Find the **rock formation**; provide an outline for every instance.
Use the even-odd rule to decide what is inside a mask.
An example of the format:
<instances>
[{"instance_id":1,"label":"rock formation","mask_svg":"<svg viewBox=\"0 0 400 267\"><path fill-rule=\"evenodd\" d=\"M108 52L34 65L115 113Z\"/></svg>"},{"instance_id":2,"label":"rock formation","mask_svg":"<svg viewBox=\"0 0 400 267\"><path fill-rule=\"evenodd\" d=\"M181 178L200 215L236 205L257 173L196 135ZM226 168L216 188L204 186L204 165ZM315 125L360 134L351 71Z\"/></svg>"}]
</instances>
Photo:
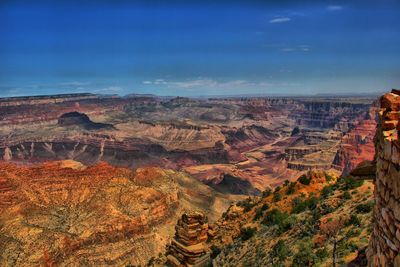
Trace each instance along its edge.
<instances>
[{"instance_id":1,"label":"rock formation","mask_svg":"<svg viewBox=\"0 0 400 267\"><path fill-rule=\"evenodd\" d=\"M376 171L375 190L374 227L367 253L369 264L371 266L400 266L400 258L399 254L400 250L400 135L400 91L394 89L391 93L387 93L380 99L381 109L379 112L379 121L375 139L376 152L375 157L377 169Z\"/></svg>"},{"instance_id":2,"label":"rock formation","mask_svg":"<svg viewBox=\"0 0 400 267\"><path fill-rule=\"evenodd\" d=\"M113 126L110 124L100 123L96 123L90 120L90 119L86 114L77 112L68 112L70 113L66 113L59 117L58 121L58 125L63 126L74 126L81 127L87 130L106 129L113 129Z\"/></svg>"},{"instance_id":3,"label":"rock formation","mask_svg":"<svg viewBox=\"0 0 400 267\"><path fill-rule=\"evenodd\" d=\"M197 212L190 212L182 215L182 218L178 222L175 228L176 232L168 249L167 262L169 266L177 267L186 266L199 267L208 266L210 263L210 253L208 247L205 242L208 240L208 227L207 218L204 214Z\"/></svg>"},{"instance_id":4,"label":"rock formation","mask_svg":"<svg viewBox=\"0 0 400 267\"><path fill-rule=\"evenodd\" d=\"M181 173L155 168L139 168L135 172L124 168L116 168L104 163L87 167L75 161L54 161L35 166L20 166L9 163L0 163L0 266L49 266L50 261L54 266L123 266L134 265L145 266L152 257L165 252L169 237L173 235L176 222L184 210L196 209L209 214L210 220L217 218L231 203L228 196L217 193L207 186L196 180ZM191 223L198 218L184 217L183 221ZM205 240L204 231L199 231L199 242ZM204 220L200 218L200 227L206 227Z\"/></svg>"},{"instance_id":5,"label":"rock formation","mask_svg":"<svg viewBox=\"0 0 400 267\"><path fill-rule=\"evenodd\" d=\"M314 97L310 98L221 98L207 99L167 98L133 95L125 98L85 94L0 99L0 158L13 162L17 161L34 163L52 160L75 160L87 165L95 165L103 160L114 166L134 168L146 166L159 166L165 168L179 170L193 166L230 164L229 168L238 170L234 176L228 171L216 176L201 172L194 176L205 176L215 184L227 175L250 182L252 187L265 189L264 185L277 185L305 170L320 168L329 169L335 157L341 137L365 118L373 99L355 97L339 98ZM291 136L297 121L300 125L299 133ZM365 149L362 154L371 153ZM343 153L345 162L347 153Z\"/></svg>"}]
</instances>

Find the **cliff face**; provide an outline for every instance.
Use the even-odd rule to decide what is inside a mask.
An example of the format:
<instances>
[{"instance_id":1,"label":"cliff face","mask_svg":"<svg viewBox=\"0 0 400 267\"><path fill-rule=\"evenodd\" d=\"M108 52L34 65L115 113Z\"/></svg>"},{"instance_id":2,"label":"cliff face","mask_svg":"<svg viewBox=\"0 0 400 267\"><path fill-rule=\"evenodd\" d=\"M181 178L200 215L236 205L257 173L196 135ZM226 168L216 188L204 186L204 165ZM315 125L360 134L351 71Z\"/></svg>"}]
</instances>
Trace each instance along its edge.
<instances>
[{"instance_id":1,"label":"cliff face","mask_svg":"<svg viewBox=\"0 0 400 267\"><path fill-rule=\"evenodd\" d=\"M400 91L394 89L391 93L386 94L380 99L381 109L379 112L379 122L375 138L375 142L376 152L375 157L377 168L376 175L375 190L374 229L371 237L367 254L370 266L400 266L400 258L399 254L400 250L400 140L399 136L400 126Z\"/></svg>"},{"instance_id":2,"label":"cliff face","mask_svg":"<svg viewBox=\"0 0 400 267\"><path fill-rule=\"evenodd\" d=\"M230 205L229 197L217 193L207 186L184 174L158 168L140 168L134 172L128 169L113 167L105 163L88 167L73 161L50 162L37 166L23 167L7 163L0 163L0 260L2 266L118 266L137 265L144 266L152 256L165 252L166 245L173 234L175 224L181 213L188 209L199 210L209 215L210 219L215 219Z\"/></svg>"},{"instance_id":3,"label":"cliff face","mask_svg":"<svg viewBox=\"0 0 400 267\"><path fill-rule=\"evenodd\" d=\"M348 174L352 170L359 164L364 161L372 161L374 157L374 153L375 149L373 140L376 127L376 122L377 108L373 106L365 119L356 124L354 128L344 135L340 142L339 148L335 156L333 163L333 168L340 170L344 174Z\"/></svg>"}]
</instances>

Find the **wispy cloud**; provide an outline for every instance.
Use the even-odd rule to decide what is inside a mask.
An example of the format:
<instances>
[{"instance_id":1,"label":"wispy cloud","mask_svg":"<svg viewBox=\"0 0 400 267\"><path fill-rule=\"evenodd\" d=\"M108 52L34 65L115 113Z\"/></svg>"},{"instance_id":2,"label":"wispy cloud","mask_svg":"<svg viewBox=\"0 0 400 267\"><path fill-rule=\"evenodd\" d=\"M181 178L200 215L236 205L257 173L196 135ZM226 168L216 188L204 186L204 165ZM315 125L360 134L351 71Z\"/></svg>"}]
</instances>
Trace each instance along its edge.
<instances>
[{"instance_id":1,"label":"wispy cloud","mask_svg":"<svg viewBox=\"0 0 400 267\"><path fill-rule=\"evenodd\" d=\"M274 18L270 20L269 19L269 23L275 24L276 23L283 23L291 21L291 18L289 17L277 17L275 18Z\"/></svg>"},{"instance_id":2,"label":"wispy cloud","mask_svg":"<svg viewBox=\"0 0 400 267\"><path fill-rule=\"evenodd\" d=\"M171 81L161 80L164 82L160 83L160 79L152 81L147 80L142 82L143 84L148 85L153 85L164 86L167 88L181 89L191 91L202 89L206 89L221 90L223 91L239 89L257 88L261 89L270 88L278 86L298 86L298 84L290 83L275 83L266 81L255 82L244 80L218 81L214 79L199 78L197 79L188 80L180 81Z\"/></svg>"},{"instance_id":3,"label":"wispy cloud","mask_svg":"<svg viewBox=\"0 0 400 267\"><path fill-rule=\"evenodd\" d=\"M328 7L327 5L327 10L332 11L338 11L343 9L343 6L337 5L329 5Z\"/></svg>"},{"instance_id":4,"label":"wispy cloud","mask_svg":"<svg viewBox=\"0 0 400 267\"><path fill-rule=\"evenodd\" d=\"M308 45L299 45L297 46L287 46L280 48L280 51L283 52L309 52L311 51L311 47Z\"/></svg>"},{"instance_id":5,"label":"wispy cloud","mask_svg":"<svg viewBox=\"0 0 400 267\"><path fill-rule=\"evenodd\" d=\"M117 94L122 92L125 90L121 87L117 86L109 86L107 87L93 90L93 92L103 94Z\"/></svg>"}]
</instances>

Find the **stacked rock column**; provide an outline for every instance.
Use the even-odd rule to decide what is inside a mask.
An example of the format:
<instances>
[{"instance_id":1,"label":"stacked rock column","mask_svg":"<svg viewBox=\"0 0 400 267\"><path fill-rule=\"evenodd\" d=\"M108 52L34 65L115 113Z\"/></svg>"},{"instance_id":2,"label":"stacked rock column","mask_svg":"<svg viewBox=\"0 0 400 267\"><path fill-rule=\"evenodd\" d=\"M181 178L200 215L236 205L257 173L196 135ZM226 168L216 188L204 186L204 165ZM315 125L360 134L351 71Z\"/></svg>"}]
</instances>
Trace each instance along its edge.
<instances>
[{"instance_id":1,"label":"stacked rock column","mask_svg":"<svg viewBox=\"0 0 400 267\"><path fill-rule=\"evenodd\" d=\"M207 217L200 213L196 212L184 213L175 228L176 229L176 233L169 246L167 254L167 264L174 267L187 266L199 267L208 266L210 263L210 253L208 247L205 242L208 240L208 228Z\"/></svg>"},{"instance_id":2,"label":"stacked rock column","mask_svg":"<svg viewBox=\"0 0 400 267\"><path fill-rule=\"evenodd\" d=\"M399 134L400 128L400 91L394 89L392 92L384 95L380 100L381 108L379 114L379 119L378 126L375 137L375 157L376 163L375 198L374 219L373 232L371 236L367 252L368 262L369 266L400 266L400 162L400 138Z\"/></svg>"}]
</instances>

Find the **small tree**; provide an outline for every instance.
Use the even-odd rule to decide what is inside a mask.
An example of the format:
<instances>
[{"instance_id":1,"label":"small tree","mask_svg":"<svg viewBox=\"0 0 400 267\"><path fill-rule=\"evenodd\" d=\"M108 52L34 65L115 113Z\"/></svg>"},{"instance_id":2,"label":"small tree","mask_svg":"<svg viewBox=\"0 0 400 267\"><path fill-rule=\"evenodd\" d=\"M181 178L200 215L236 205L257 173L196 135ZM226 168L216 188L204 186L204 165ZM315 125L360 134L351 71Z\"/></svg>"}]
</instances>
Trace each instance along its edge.
<instances>
[{"instance_id":1,"label":"small tree","mask_svg":"<svg viewBox=\"0 0 400 267\"><path fill-rule=\"evenodd\" d=\"M345 220L342 218L332 219L334 218L328 218L328 219L321 223L320 226L320 232L331 242L333 247L332 252L332 267L336 267L338 262L338 244L347 238L347 236L341 236L344 225Z\"/></svg>"}]
</instances>

